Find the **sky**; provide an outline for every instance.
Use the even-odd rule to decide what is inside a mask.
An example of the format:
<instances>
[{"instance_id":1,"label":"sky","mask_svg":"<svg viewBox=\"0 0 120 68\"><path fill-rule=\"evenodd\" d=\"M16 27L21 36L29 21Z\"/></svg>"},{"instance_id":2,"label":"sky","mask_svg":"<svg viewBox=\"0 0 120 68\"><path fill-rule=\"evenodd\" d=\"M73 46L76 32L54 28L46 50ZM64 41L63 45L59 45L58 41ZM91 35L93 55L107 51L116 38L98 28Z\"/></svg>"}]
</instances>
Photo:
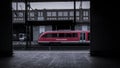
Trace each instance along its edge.
<instances>
[{"instance_id":1,"label":"sky","mask_svg":"<svg viewBox=\"0 0 120 68\"><path fill-rule=\"evenodd\" d=\"M74 6L74 2L34 2L30 3L30 4L33 10L34 9L73 9L74 8L73 4ZM89 9L90 7L90 2L89 1L85 1L83 2L82 3L82 8ZM19 11L20 10L24 10L25 8L24 3L19 3L18 6ZM77 9L80 8L80 2L76 2L76 7ZM12 8L15 9L16 9L16 3L12 3Z\"/></svg>"}]
</instances>

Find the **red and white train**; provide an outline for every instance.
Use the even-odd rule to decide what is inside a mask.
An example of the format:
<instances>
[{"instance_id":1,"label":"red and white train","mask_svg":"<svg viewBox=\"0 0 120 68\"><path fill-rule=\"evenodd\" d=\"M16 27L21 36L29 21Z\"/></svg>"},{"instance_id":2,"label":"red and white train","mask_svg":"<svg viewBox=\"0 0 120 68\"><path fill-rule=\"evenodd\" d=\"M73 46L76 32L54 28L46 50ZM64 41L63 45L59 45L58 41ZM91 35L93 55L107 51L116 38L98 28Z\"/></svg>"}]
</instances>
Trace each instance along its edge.
<instances>
[{"instance_id":1,"label":"red and white train","mask_svg":"<svg viewBox=\"0 0 120 68\"><path fill-rule=\"evenodd\" d=\"M38 43L41 44L47 44L51 43L49 44L54 43L52 44L56 43L67 44L79 44L77 43L81 44L83 43L87 44L85 43L89 44L90 42L90 31L78 31L80 30L70 31L71 30L66 31L62 30L64 31L48 31L44 32L41 34L40 35L38 39Z\"/></svg>"}]
</instances>

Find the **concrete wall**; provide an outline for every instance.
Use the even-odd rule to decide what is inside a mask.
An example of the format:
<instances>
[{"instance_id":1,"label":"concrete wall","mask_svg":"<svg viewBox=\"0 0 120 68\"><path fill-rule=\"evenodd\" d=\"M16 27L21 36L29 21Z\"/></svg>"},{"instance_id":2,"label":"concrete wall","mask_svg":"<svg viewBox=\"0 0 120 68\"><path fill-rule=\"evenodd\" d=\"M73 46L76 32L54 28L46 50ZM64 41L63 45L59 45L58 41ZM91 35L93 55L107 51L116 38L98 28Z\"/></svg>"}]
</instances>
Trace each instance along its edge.
<instances>
[{"instance_id":1,"label":"concrete wall","mask_svg":"<svg viewBox=\"0 0 120 68\"><path fill-rule=\"evenodd\" d=\"M11 0L1 0L0 3L0 10L1 8L0 13L0 19L1 17L0 22L0 56L12 56L12 15L11 4Z\"/></svg>"},{"instance_id":2,"label":"concrete wall","mask_svg":"<svg viewBox=\"0 0 120 68\"><path fill-rule=\"evenodd\" d=\"M49 26L45 26L45 31L51 31L52 30L52 26L48 25Z\"/></svg>"},{"instance_id":3,"label":"concrete wall","mask_svg":"<svg viewBox=\"0 0 120 68\"><path fill-rule=\"evenodd\" d=\"M75 25L75 30L86 30L84 31L90 30L90 25L82 25L79 24Z\"/></svg>"},{"instance_id":4,"label":"concrete wall","mask_svg":"<svg viewBox=\"0 0 120 68\"><path fill-rule=\"evenodd\" d=\"M33 41L34 41L38 40L39 32L39 26L34 26L33 29Z\"/></svg>"},{"instance_id":5,"label":"concrete wall","mask_svg":"<svg viewBox=\"0 0 120 68\"><path fill-rule=\"evenodd\" d=\"M77 24L76 26L75 24L75 30L82 30L82 26Z\"/></svg>"},{"instance_id":6,"label":"concrete wall","mask_svg":"<svg viewBox=\"0 0 120 68\"><path fill-rule=\"evenodd\" d=\"M47 31L51 31L52 30L52 26L34 26L33 29L33 41L37 41L39 36L41 32Z\"/></svg>"}]
</instances>

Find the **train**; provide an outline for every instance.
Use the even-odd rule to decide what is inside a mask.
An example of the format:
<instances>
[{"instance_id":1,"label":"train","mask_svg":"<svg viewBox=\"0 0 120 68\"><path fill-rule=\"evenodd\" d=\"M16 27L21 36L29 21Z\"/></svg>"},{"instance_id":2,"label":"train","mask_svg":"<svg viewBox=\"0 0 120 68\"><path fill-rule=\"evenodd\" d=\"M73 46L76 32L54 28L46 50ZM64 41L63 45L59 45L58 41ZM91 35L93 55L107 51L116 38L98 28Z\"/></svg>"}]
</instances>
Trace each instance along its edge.
<instances>
[{"instance_id":1,"label":"train","mask_svg":"<svg viewBox=\"0 0 120 68\"><path fill-rule=\"evenodd\" d=\"M43 44L90 44L90 31L86 31L74 30L62 30L58 31L49 31L43 32L43 33L39 35L38 42L40 45Z\"/></svg>"}]
</instances>

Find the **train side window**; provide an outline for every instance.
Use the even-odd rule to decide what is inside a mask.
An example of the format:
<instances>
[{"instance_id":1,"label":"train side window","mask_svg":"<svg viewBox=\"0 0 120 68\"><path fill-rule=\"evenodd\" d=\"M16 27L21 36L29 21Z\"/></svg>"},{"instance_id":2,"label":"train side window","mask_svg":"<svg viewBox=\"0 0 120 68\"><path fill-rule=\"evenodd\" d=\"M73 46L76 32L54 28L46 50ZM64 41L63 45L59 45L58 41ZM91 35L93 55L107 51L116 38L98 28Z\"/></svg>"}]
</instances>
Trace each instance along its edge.
<instances>
[{"instance_id":1,"label":"train side window","mask_svg":"<svg viewBox=\"0 0 120 68\"><path fill-rule=\"evenodd\" d=\"M65 37L72 37L72 34L71 33L67 33L66 32Z\"/></svg>"},{"instance_id":2,"label":"train side window","mask_svg":"<svg viewBox=\"0 0 120 68\"><path fill-rule=\"evenodd\" d=\"M52 37L57 37L57 34L52 34Z\"/></svg>"},{"instance_id":3,"label":"train side window","mask_svg":"<svg viewBox=\"0 0 120 68\"><path fill-rule=\"evenodd\" d=\"M57 37L57 34L46 34L41 37L49 38L52 37Z\"/></svg>"},{"instance_id":4,"label":"train side window","mask_svg":"<svg viewBox=\"0 0 120 68\"><path fill-rule=\"evenodd\" d=\"M64 37L64 33L59 33L59 37Z\"/></svg>"},{"instance_id":5,"label":"train side window","mask_svg":"<svg viewBox=\"0 0 120 68\"><path fill-rule=\"evenodd\" d=\"M79 35L77 33L73 33L72 35L73 37L77 37Z\"/></svg>"}]
</instances>

